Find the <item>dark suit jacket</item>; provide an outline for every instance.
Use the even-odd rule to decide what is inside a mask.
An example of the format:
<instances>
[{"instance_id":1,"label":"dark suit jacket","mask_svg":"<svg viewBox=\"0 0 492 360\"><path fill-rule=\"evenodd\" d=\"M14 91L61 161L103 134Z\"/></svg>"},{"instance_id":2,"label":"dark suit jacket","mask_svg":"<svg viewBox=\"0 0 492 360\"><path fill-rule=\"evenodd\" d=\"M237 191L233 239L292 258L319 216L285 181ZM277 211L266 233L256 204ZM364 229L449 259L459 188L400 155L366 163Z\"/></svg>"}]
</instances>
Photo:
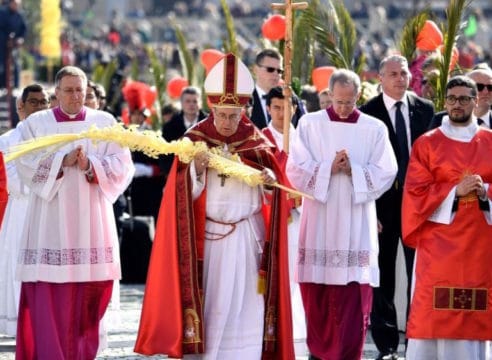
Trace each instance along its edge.
<instances>
[{"instance_id":1,"label":"dark suit jacket","mask_svg":"<svg viewBox=\"0 0 492 360\"><path fill-rule=\"evenodd\" d=\"M442 123L442 120L444 116L448 114L446 111L442 111L435 114L429 126L429 130L439 127ZM492 114L490 111L489 113L489 124L491 124L492 126Z\"/></svg>"},{"instance_id":2,"label":"dark suit jacket","mask_svg":"<svg viewBox=\"0 0 492 360\"><path fill-rule=\"evenodd\" d=\"M434 106L429 100L419 97L411 92L407 92L407 98L409 110L411 145L421 135L427 131L431 120L434 114ZM383 101L383 95L379 94L360 107L360 111L373 116L379 119L385 124L388 129L390 141L397 159L399 158L398 143L395 131L388 112ZM401 197L401 187L398 191L394 185L393 187L377 200L378 216L384 225L383 219L386 212L394 212L394 207L388 204L394 204L394 197L399 191Z\"/></svg>"},{"instance_id":3,"label":"dark suit jacket","mask_svg":"<svg viewBox=\"0 0 492 360\"><path fill-rule=\"evenodd\" d=\"M180 112L174 115L168 122L163 125L162 130L162 135L165 140L169 142L171 141L180 139L184 134L187 130L184 121L184 114L181 110ZM162 171L167 175L171 168L174 157L173 155L163 155L160 163ZM205 119L209 115L204 112L200 110L199 112L198 121Z\"/></svg>"},{"instance_id":4,"label":"dark suit jacket","mask_svg":"<svg viewBox=\"0 0 492 360\"><path fill-rule=\"evenodd\" d=\"M267 127L268 123L267 119L265 117L262 106L260 97L255 87L252 96L252 108L250 118L251 121L260 129ZM298 121L300 117L306 113L305 108L300 98L295 95L294 96L296 99L297 105L295 113L294 113L291 121L294 127L297 127Z\"/></svg>"}]
</instances>

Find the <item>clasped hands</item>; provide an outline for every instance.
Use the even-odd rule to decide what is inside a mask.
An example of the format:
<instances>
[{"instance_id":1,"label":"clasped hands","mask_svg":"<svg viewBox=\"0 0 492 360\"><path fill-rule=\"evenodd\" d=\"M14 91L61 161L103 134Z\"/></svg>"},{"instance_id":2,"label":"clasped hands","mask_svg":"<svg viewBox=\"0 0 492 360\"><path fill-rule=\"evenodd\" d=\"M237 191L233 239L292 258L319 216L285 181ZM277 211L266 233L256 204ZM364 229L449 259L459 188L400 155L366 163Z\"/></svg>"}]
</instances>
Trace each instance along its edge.
<instances>
[{"instance_id":1,"label":"clasped hands","mask_svg":"<svg viewBox=\"0 0 492 360\"><path fill-rule=\"evenodd\" d=\"M484 199L486 195L486 190L484 186L483 181L480 175L468 175L464 176L462 180L457 184L456 191L456 196L461 197L465 196L473 192L476 192L476 194L480 199Z\"/></svg>"},{"instance_id":2,"label":"clasped hands","mask_svg":"<svg viewBox=\"0 0 492 360\"><path fill-rule=\"evenodd\" d=\"M344 150L337 151L336 154L335 158L332 163L331 169L331 173L334 174L341 172L347 174L345 175L351 176L351 166L349 157L347 151L343 149Z\"/></svg>"},{"instance_id":3,"label":"clasped hands","mask_svg":"<svg viewBox=\"0 0 492 360\"><path fill-rule=\"evenodd\" d=\"M90 166L89 160L86 155L80 144L74 149L64 156L62 163L62 166L65 167L77 166L80 170L85 171L89 170Z\"/></svg>"}]
</instances>

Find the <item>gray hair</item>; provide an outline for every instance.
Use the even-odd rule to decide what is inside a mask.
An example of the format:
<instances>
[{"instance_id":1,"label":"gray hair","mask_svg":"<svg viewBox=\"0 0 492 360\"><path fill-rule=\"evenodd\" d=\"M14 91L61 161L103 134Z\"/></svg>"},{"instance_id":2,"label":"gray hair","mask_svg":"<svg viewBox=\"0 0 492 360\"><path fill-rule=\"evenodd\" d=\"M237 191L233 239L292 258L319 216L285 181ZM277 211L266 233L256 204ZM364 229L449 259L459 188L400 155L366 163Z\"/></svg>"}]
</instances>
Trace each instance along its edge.
<instances>
[{"instance_id":1,"label":"gray hair","mask_svg":"<svg viewBox=\"0 0 492 360\"><path fill-rule=\"evenodd\" d=\"M330 78L329 83L329 88L333 93L334 85L338 83L345 85L354 85L356 95L360 92L361 88L361 82L359 76L354 72L350 70L344 69L339 69L334 71Z\"/></svg>"},{"instance_id":2,"label":"gray hair","mask_svg":"<svg viewBox=\"0 0 492 360\"><path fill-rule=\"evenodd\" d=\"M62 79L63 78L67 76L76 76L81 78L83 84L87 84L87 77L84 71L81 69L77 67L73 66L66 66L64 67L58 71L55 77L55 84L58 88Z\"/></svg>"},{"instance_id":3,"label":"gray hair","mask_svg":"<svg viewBox=\"0 0 492 360\"><path fill-rule=\"evenodd\" d=\"M407 59L404 57L400 55L389 55L382 60L379 65L379 74L381 75L383 72L385 67L388 62L396 62L400 64L404 67L408 69L409 68Z\"/></svg>"}]
</instances>

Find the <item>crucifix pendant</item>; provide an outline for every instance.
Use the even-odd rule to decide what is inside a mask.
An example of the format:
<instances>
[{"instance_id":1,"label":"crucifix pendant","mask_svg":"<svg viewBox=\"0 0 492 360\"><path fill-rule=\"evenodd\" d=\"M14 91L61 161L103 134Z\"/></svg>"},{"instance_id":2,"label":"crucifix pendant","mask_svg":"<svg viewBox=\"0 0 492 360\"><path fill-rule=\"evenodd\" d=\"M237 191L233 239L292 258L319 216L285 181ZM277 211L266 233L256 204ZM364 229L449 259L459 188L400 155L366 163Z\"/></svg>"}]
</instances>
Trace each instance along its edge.
<instances>
[{"instance_id":1,"label":"crucifix pendant","mask_svg":"<svg viewBox=\"0 0 492 360\"><path fill-rule=\"evenodd\" d=\"M220 175L216 175L221 178L221 186L222 188L225 184L226 179L229 178L229 175L223 174L218 174Z\"/></svg>"}]
</instances>

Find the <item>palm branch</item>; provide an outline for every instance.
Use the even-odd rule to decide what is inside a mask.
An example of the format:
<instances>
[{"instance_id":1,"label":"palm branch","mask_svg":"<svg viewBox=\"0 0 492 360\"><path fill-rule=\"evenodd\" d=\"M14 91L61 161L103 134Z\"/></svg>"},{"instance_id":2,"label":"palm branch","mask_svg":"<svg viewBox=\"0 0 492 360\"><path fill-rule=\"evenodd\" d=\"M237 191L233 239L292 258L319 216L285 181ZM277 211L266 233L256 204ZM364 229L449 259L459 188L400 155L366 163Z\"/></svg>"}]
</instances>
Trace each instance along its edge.
<instances>
[{"instance_id":1,"label":"palm branch","mask_svg":"<svg viewBox=\"0 0 492 360\"><path fill-rule=\"evenodd\" d=\"M309 22L309 16L306 11L298 12L298 16L294 16L292 48L292 80L298 79L300 83L308 83L310 79L311 73L314 67L314 55L315 45L313 32ZM309 7L317 8L319 5L319 0L314 0L310 3Z\"/></svg>"},{"instance_id":2,"label":"palm branch","mask_svg":"<svg viewBox=\"0 0 492 360\"><path fill-rule=\"evenodd\" d=\"M111 85L111 80L118 67L118 59L114 59L105 65L98 63L95 65L92 71L92 80L97 83L101 84L105 89L107 94L109 92Z\"/></svg>"},{"instance_id":3,"label":"palm branch","mask_svg":"<svg viewBox=\"0 0 492 360\"><path fill-rule=\"evenodd\" d=\"M334 2L330 2L330 8L317 7L311 6L305 11L307 20L310 25L317 43L318 49L327 56L331 64L338 68L350 69L360 74L365 63L365 58L363 55L356 61L354 57L357 41L356 26L345 6L339 1Z\"/></svg>"},{"instance_id":4,"label":"palm branch","mask_svg":"<svg viewBox=\"0 0 492 360\"><path fill-rule=\"evenodd\" d=\"M445 90L450 72L450 66L453 48L455 45L461 31L463 30L464 26L463 16L465 11L469 6L472 0L450 0L448 7L446 10L446 24L442 26L444 38L441 61L438 62L438 68L440 72L440 76L437 82L436 89L435 107L437 111L444 109L445 94Z\"/></svg>"},{"instance_id":5,"label":"palm branch","mask_svg":"<svg viewBox=\"0 0 492 360\"><path fill-rule=\"evenodd\" d=\"M150 71L152 75L154 85L156 89L157 95L156 109L156 113L152 120L153 128L160 128L162 122L161 111L161 105L163 101L165 95L166 89L166 66L165 62L161 62L157 57L155 51L152 47L148 46L147 45L146 50L150 63Z\"/></svg>"},{"instance_id":6,"label":"palm branch","mask_svg":"<svg viewBox=\"0 0 492 360\"><path fill-rule=\"evenodd\" d=\"M223 40L224 45L224 49L226 53L232 53L235 55L239 56L237 43L236 39L236 35L233 18L232 17L228 6L226 0L221 0L221 4L223 11L224 15L227 34L227 39Z\"/></svg>"},{"instance_id":7,"label":"palm branch","mask_svg":"<svg viewBox=\"0 0 492 360\"><path fill-rule=\"evenodd\" d=\"M414 16L407 19L403 27L401 35L399 41L399 48L401 55L405 57L410 65L414 57L416 50L416 40L418 35L422 29L425 23L429 18L429 9L425 9Z\"/></svg>"},{"instance_id":8,"label":"palm branch","mask_svg":"<svg viewBox=\"0 0 492 360\"><path fill-rule=\"evenodd\" d=\"M193 84L195 80L194 75L194 64L195 62L191 53L187 45L187 41L184 34L179 25L175 23L174 26L175 31L178 42L178 49L180 61L183 73L183 76L187 79L189 84Z\"/></svg>"}]
</instances>

